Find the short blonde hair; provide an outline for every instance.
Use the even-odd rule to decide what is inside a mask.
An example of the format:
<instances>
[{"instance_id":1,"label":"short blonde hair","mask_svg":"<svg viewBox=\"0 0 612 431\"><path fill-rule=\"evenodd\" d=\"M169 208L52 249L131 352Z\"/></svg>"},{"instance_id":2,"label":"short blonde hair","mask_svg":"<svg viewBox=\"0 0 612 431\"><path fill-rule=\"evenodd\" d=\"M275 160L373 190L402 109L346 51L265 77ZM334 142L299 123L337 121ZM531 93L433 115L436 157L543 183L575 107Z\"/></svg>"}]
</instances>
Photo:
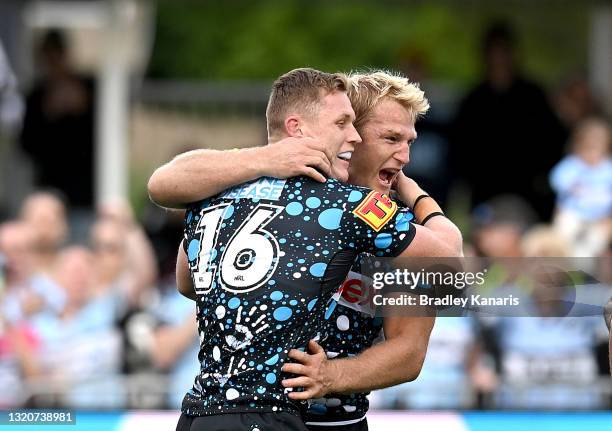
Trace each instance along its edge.
<instances>
[{"instance_id":1,"label":"short blonde hair","mask_svg":"<svg viewBox=\"0 0 612 431\"><path fill-rule=\"evenodd\" d=\"M399 102L410 114L414 120L428 111L429 103L423 91L419 88L418 84L410 82L407 78L398 73L382 70L377 70L367 73L352 73L347 76L348 86L348 95L356 116L354 124L358 130L367 121L368 117L377 104L383 99L387 98Z\"/></svg>"},{"instance_id":2,"label":"short blonde hair","mask_svg":"<svg viewBox=\"0 0 612 431\"><path fill-rule=\"evenodd\" d=\"M569 257L571 253L570 245L549 225L542 224L537 225L526 232L521 241L521 249L525 257Z\"/></svg>"},{"instance_id":3,"label":"short blonde hair","mask_svg":"<svg viewBox=\"0 0 612 431\"><path fill-rule=\"evenodd\" d=\"M281 135L284 128L285 117L293 112L313 116L316 112L317 108L323 97L335 91L346 92L348 86L345 75L339 74L332 74L309 68L299 68L291 71L281 76L274 82L266 111L268 133L269 137Z\"/></svg>"}]
</instances>

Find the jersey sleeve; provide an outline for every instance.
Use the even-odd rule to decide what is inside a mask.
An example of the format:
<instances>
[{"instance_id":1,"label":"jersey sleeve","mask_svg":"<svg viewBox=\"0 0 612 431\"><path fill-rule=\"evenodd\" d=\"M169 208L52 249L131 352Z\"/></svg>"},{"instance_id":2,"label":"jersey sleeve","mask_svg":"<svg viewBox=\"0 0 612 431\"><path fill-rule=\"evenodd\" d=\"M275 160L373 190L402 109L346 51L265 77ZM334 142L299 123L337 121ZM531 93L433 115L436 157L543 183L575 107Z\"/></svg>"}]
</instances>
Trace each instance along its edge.
<instances>
[{"instance_id":1,"label":"jersey sleeve","mask_svg":"<svg viewBox=\"0 0 612 431\"><path fill-rule=\"evenodd\" d=\"M397 203L384 194L364 188L355 188L350 191L347 205L342 219L343 229L354 237L353 244L358 251L372 254L381 257L394 257L400 255L411 243L415 235L416 229L414 223L414 216L411 210L407 208L400 208Z\"/></svg>"}]
</instances>

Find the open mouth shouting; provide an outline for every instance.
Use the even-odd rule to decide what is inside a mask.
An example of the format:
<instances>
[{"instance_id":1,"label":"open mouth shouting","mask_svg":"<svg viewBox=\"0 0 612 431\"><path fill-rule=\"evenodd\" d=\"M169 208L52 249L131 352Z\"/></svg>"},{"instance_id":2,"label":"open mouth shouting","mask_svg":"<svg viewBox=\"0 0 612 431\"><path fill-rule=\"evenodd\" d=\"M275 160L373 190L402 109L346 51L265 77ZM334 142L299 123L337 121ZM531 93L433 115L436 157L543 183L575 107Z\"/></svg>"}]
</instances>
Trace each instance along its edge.
<instances>
[{"instance_id":1,"label":"open mouth shouting","mask_svg":"<svg viewBox=\"0 0 612 431\"><path fill-rule=\"evenodd\" d=\"M400 171L400 169L394 168L384 168L379 171L378 176L379 181L384 188L390 189L392 185Z\"/></svg>"}]
</instances>

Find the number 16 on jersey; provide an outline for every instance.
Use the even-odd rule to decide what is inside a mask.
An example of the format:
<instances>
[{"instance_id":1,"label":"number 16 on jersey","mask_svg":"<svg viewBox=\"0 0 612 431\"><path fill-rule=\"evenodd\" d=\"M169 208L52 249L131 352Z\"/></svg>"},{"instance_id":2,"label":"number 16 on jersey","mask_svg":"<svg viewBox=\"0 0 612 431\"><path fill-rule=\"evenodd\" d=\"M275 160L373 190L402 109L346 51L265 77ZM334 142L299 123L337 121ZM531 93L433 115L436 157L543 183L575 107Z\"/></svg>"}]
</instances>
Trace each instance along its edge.
<instances>
[{"instance_id":1,"label":"number 16 on jersey","mask_svg":"<svg viewBox=\"0 0 612 431\"><path fill-rule=\"evenodd\" d=\"M230 203L225 203L203 209L195 234L200 237L200 248L197 259L190 265L196 294L207 294L214 286L214 280L220 264L219 281L223 289L233 292L246 292L256 289L264 284L270 279L277 267L279 254L279 245L274 235L265 229L265 226L282 212L283 207L274 205L262 204L257 206L234 232L223 249L220 260L216 260L219 250L218 245L219 235L225 219L231 217Z\"/></svg>"}]
</instances>

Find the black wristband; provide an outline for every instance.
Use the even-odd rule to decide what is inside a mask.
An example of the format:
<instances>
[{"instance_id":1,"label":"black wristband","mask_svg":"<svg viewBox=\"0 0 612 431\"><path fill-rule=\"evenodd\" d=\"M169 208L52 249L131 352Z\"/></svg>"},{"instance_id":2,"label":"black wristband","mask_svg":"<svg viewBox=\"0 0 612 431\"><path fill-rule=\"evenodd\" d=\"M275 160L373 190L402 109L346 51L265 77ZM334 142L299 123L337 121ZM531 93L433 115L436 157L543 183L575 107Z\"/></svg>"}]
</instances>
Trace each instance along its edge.
<instances>
[{"instance_id":1,"label":"black wristband","mask_svg":"<svg viewBox=\"0 0 612 431\"><path fill-rule=\"evenodd\" d=\"M418 196L414 202L412 207L412 211L414 212L419 201L424 198L431 197L427 194L423 194L419 196Z\"/></svg>"},{"instance_id":2,"label":"black wristband","mask_svg":"<svg viewBox=\"0 0 612 431\"><path fill-rule=\"evenodd\" d=\"M438 212L440 211L431 213L425 217L421 223L421 225L425 225L431 218L438 216L444 216L446 215L442 212Z\"/></svg>"}]
</instances>

